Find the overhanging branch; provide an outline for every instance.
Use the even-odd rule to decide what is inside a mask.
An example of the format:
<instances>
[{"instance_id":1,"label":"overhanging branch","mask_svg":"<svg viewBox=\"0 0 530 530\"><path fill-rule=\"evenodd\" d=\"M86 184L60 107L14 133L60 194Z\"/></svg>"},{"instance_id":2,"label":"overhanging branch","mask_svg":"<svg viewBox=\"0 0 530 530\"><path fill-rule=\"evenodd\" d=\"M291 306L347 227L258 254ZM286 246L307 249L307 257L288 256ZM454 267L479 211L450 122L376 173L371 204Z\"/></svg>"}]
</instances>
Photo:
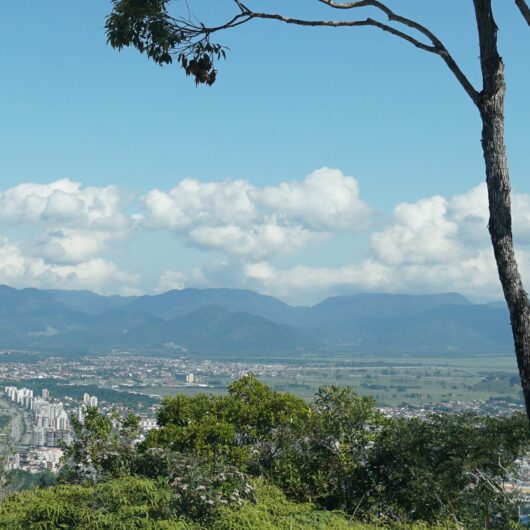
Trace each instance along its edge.
<instances>
[{"instance_id":1,"label":"overhanging branch","mask_svg":"<svg viewBox=\"0 0 530 530\"><path fill-rule=\"evenodd\" d=\"M280 21L289 24L312 27L358 27L369 26L376 27L386 32L390 33L411 43L415 46L425 51L436 53L435 47L424 43L413 37L397 29L373 19L369 18L362 20L351 20L347 21L341 20L310 20L293 18L277 14L253 12L246 13L249 18L254 18L274 20Z\"/></svg>"},{"instance_id":2,"label":"overhanging branch","mask_svg":"<svg viewBox=\"0 0 530 530\"><path fill-rule=\"evenodd\" d=\"M334 0L318 0L318 1L335 9L349 10L367 7L372 7L378 9L387 16L390 22L395 22L417 31L429 39L432 45L422 49L435 53L441 57L474 103L479 106L479 94L442 42L435 34L426 27L411 19L397 14L386 5L378 0L362 0L347 2L338 2ZM518 5L522 3L529 10L524 0L515 0Z\"/></svg>"},{"instance_id":3,"label":"overhanging branch","mask_svg":"<svg viewBox=\"0 0 530 530\"><path fill-rule=\"evenodd\" d=\"M443 43L426 27L410 19L396 14L378 0L366 0L342 4L327 0L317 0L337 9L353 9L363 7L374 7L382 11L390 21L404 25L419 32L429 39L430 44L423 42L409 34L392 26L370 18L362 20L309 20L293 18L278 14L256 12L252 11L236 0L237 4L243 7L245 15L250 18L276 20L284 23L302 26L315 27L364 27L368 26L375 27L402 39L425 51L439 55L444 61L474 103L479 106L479 93L472 84L458 65Z\"/></svg>"},{"instance_id":4,"label":"overhanging branch","mask_svg":"<svg viewBox=\"0 0 530 530\"><path fill-rule=\"evenodd\" d=\"M515 2L521 13L523 17L526 21L529 26L530 26L530 8L526 2L525 0L515 0Z\"/></svg>"},{"instance_id":5,"label":"overhanging branch","mask_svg":"<svg viewBox=\"0 0 530 530\"><path fill-rule=\"evenodd\" d=\"M236 15L221 25L209 27L194 18L173 17L167 12L167 1L154 8L149 3L131 3L127 0L113 0L114 9L107 19L106 27L109 44L118 49L132 45L159 64L171 63L175 56L189 75L193 75L198 83L212 84L217 76L213 61L225 56L225 51L221 45L211 41L211 37L218 32L235 27L255 19L275 20L288 24L309 27L373 27L399 38L424 51L435 54L441 57L474 103L479 107L479 94L439 38L426 27L411 19L397 14L380 0L363 0L340 2L336 0L314 0L335 9L348 10L363 8L374 8L379 14L387 17L388 22L369 17L355 20L312 20L290 17L276 13L258 12L251 9L241 0L232 0L238 11Z\"/></svg>"}]
</instances>

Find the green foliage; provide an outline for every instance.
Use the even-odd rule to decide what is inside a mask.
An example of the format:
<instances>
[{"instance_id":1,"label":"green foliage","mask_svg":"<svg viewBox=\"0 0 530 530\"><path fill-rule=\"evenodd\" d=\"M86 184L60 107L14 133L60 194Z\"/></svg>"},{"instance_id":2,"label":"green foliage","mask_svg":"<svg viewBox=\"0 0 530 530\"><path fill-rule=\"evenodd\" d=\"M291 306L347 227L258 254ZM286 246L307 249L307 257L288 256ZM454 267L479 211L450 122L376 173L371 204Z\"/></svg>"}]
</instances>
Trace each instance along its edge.
<instances>
[{"instance_id":1,"label":"green foliage","mask_svg":"<svg viewBox=\"0 0 530 530\"><path fill-rule=\"evenodd\" d=\"M49 487L57 484L57 478L51 471L46 470L36 473L32 473L18 469L16 469L8 472L6 477L7 483L6 491L12 492L32 489L36 487Z\"/></svg>"},{"instance_id":2,"label":"green foliage","mask_svg":"<svg viewBox=\"0 0 530 530\"><path fill-rule=\"evenodd\" d=\"M221 465L214 465L210 467L201 466L194 462L189 462L181 467L172 475L170 484L173 494L173 505L178 513L186 514L190 519L202 521L213 521L217 518L222 507L236 509L242 506L246 501L253 500L254 489L246 476L242 473L234 469L228 469Z\"/></svg>"},{"instance_id":3,"label":"green foliage","mask_svg":"<svg viewBox=\"0 0 530 530\"><path fill-rule=\"evenodd\" d=\"M102 414L94 407L87 407L82 424L76 417L71 418L74 431L74 442L65 448L64 463L60 476L60 481L68 483L82 483L86 481L95 481L111 477L130 475L132 463L136 454L133 443L139 432L139 418L130 412L124 417L113 415L109 417Z\"/></svg>"},{"instance_id":4,"label":"green foliage","mask_svg":"<svg viewBox=\"0 0 530 530\"><path fill-rule=\"evenodd\" d=\"M224 507L218 512L215 518L207 523L190 521L184 517L186 513L175 511L171 504L172 493L170 487L154 480L127 477L91 486L72 485L22 492L9 496L0 506L0 528L12 530L54 530L61 528L72 530L276 530L383 530L391 527L353 522L339 512L317 510L310 503L301 504L289 501L281 491L260 481L255 482L256 502L243 504L239 509ZM431 526L410 524L405 527L393 527L393 530L453 530L453 525Z\"/></svg>"},{"instance_id":5,"label":"green foliage","mask_svg":"<svg viewBox=\"0 0 530 530\"><path fill-rule=\"evenodd\" d=\"M217 73L214 67L214 60L225 56L225 52L221 45L210 42L210 33L201 28L194 27L188 19L170 17L167 8L168 0L113 0L113 9L106 22L106 27L108 43L113 47L119 50L125 47L132 46L159 65L171 64L175 55L188 76L193 76L197 84L204 84L211 85L215 82Z\"/></svg>"},{"instance_id":6,"label":"green foliage","mask_svg":"<svg viewBox=\"0 0 530 530\"><path fill-rule=\"evenodd\" d=\"M471 529L489 519L493 528L503 528L516 518L513 499L504 493L501 486L516 457L528 450L528 425L523 415L516 415L511 418L483 418L471 415L440 415L427 420L389 420L376 411L373 399L359 396L349 388L323 387L309 406L294 396L272 391L249 374L231 385L227 397L200 395L193 398L178 396L164 401L158 417L161 428L151 433L143 448L160 447L202 458L206 463L224 460L244 471L260 476L277 485L290 497L301 502L310 502L329 510L340 510L368 519L375 514L383 515L387 521L434 521L449 518L461 520Z\"/></svg>"},{"instance_id":7,"label":"green foliage","mask_svg":"<svg viewBox=\"0 0 530 530\"><path fill-rule=\"evenodd\" d=\"M221 508L237 509L245 503L254 501L254 489L248 476L234 468L220 462L201 463L194 457L163 449L151 449L138 454L135 464L135 469L137 473L163 482L169 486L172 492L171 505L175 512L185 514L189 518L197 521L210 522L218 518Z\"/></svg>"},{"instance_id":8,"label":"green foliage","mask_svg":"<svg viewBox=\"0 0 530 530\"><path fill-rule=\"evenodd\" d=\"M192 397L181 395L164 400L158 414L159 429L150 432L143 447L162 447L181 452L185 452L207 460L216 461L222 459L244 471L258 471L262 468L259 459L264 457L267 450L281 442L286 433L300 432L310 413L310 409L304 401L291 394L275 392L250 374L229 385L228 396L214 396L202 394Z\"/></svg>"},{"instance_id":9,"label":"green foliage","mask_svg":"<svg viewBox=\"0 0 530 530\"><path fill-rule=\"evenodd\" d=\"M257 504L247 504L239 511L226 511L214 528L221 530L252 530L256 529L265 530L287 529L300 530L315 528L323 528L331 530L354 529L359 530L364 529L368 530L367 526L350 523L344 515L338 512L317 510L309 503L300 504L288 500L280 490L262 482L257 484Z\"/></svg>"},{"instance_id":10,"label":"green foliage","mask_svg":"<svg viewBox=\"0 0 530 530\"><path fill-rule=\"evenodd\" d=\"M186 525L167 513L167 504L171 496L171 491L166 487L161 487L152 480L127 477L89 487L75 485L63 486L18 493L5 499L0 506L0 528L15 530L50 530L60 528L102 530L122 530L166 528L171 529L186 529ZM159 526L160 521L166 521L169 525Z\"/></svg>"},{"instance_id":11,"label":"green foliage","mask_svg":"<svg viewBox=\"0 0 530 530\"><path fill-rule=\"evenodd\" d=\"M508 528L509 521L517 519L513 499L502 491L502 483L507 477L517 456L526 453L529 448L528 425L526 417L521 413L508 418L480 417L471 414L434 416L428 422L417 419L402 419L390 422L380 433L368 455L366 467L366 479L370 494L366 501L371 510L387 514L394 519L412 520L417 519L433 520L450 516L455 516L464 523L466 528L482 528L485 520L489 520L492 528Z\"/></svg>"},{"instance_id":12,"label":"green foliage","mask_svg":"<svg viewBox=\"0 0 530 530\"><path fill-rule=\"evenodd\" d=\"M225 511L220 519L211 527L216 530L283 530L287 529L298 530L324 529L329 530L449 530L457 530L457 525L449 521L442 524L409 523L405 525L399 524L364 523L353 520L339 511L323 510L316 509L311 503L299 503L289 500L281 490L260 480L256 484L256 504L245 504L242 509L235 511Z\"/></svg>"},{"instance_id":13,"label":"green foliage","mask_svg":"<svg viewBox=\"0 0 530 530\"><path fill-rule=\"evenodd\" d=\"M277 453L267 474L270 479L279 485L294 498L314 502L328 509L340 509L353 512L364 494L363 465L377 432L386 421L375 408L375 401L370 398L358 396L349 388L325 387L320 389L310 410L310 415L301 434L295 437Z\"/></svg>"}]
</instances>

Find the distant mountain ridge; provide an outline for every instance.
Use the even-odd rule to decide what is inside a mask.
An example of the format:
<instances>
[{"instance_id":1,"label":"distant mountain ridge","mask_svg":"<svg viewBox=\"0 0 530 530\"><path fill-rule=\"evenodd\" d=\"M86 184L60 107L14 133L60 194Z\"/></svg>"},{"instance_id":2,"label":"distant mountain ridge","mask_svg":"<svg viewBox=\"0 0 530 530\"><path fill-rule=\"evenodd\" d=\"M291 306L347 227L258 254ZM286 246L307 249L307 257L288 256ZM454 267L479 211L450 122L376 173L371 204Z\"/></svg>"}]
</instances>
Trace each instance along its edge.
<instances>
[{"instance_id":1,"label":"distant mountain ridge","mask_svg":"<svg viewBox=\"0 0 530 530\"><path fill-rule=\"evenodd\" d=\"M421 353L426 354L455 353L507 353L512 351L508 314L501 304L474 304L458 293L415 295L364 293L329 298L311 307L292 306L272 297L241 289L192 289L174 290L151 296L104 296L88 291L17 289L0 285L0 348L29 349L58 352L72 351L83 353L108 351L114 348L137 350L159 350L216 355L226 354L272 356L322 352L323 356L335 350L354 353Z\"/></svg>"}]
</instances>

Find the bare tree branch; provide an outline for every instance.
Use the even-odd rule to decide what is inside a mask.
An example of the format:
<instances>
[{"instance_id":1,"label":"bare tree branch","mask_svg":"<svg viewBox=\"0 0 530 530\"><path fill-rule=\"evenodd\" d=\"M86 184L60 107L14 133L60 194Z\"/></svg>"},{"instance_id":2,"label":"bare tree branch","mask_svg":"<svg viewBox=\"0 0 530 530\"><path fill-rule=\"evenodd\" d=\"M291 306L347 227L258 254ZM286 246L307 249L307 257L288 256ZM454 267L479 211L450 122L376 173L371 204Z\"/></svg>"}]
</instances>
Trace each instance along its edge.
<instances>
[{"instance_id":1,"label":"bare tree branch","mask_svg":"<svg viewBox=\"0 0 530 530\"><path fill-rule=\"evenodd\" d=\"M318 0L318 1L336 9L354 9L364 7L374 7L381 11L388 17L389 21L401 23L402 24L418 31L424 35L435 45L443 46L440 40L426 27L408 18L398 15L383 3L377 0L364 0L353 2L342 3L331 0Z\"/></svg>"},{"instance_id":2,"label":"bare tree branch","mask_svg":"<svg viewBox=\"0 0 530 530\"><path fill-rule=\"evenodd\" d=\"M248 12L248 18L255 18L275 20L290 24L313 27L355 27L370 26L375 27L399 37L411 43L415 46L425 51L436 53L436 50L434 46L426 44L407 34L390 26L370 18L362 20L309 20L293 18L277 14L253 12Z\"/></svg>"},{"instance_id":3,"label":"bare tree branch","mask_svg":"<svg viewBox=\"0 0 530 530\"><path fill-rule=\"evenodd\" d=\"M275 20L294 25L314 27L358 27L369 26L374 27L398 37L425 51L439 55L444 61L474 103L478 106L479 102L479 93L474 87L441 41L432 32L422 25L414 21L396 14L378 0L365 0L358 2L351 2L347 4L338 4L330 0L317 0L323 3L341 9L352 9L360 7L375 7L385 13L390 21L400 23L423 34L430 40L431 44L427 44L408 34L389 25L370 18L362 20L309 20L293 18L277 14L255 12L250 10L238 1L234 0L245 10L244 14L251 18Z\"/></svg>"},{"instance_id":4,"label":"bare tree branch","mask_svg":"<svg viewBox=\"0 0 530 530\"><path fill-rule=\"evenodd\" d=\"M526 21L529 26L530 26L530 8L526 2L525 0L515 0L515 2L521 13L523 17Z\"/></svg>"},{"instance_id":5,"label":"bare tree branch","mask_svg":"<svg viewBox=\"0 0 530 530\"><path fill-rule=\"evenodd\" d=\"M317 0L320 2L336 9L348 10L365 7L372 7L381 11L388 17L389 21L399 23L419 32L428 38L433 45L425 51L431 51L439 55L444 61L474 103L478 106L479 102L479 93L465 75L440 39L433 34L429 29L415 21L397 14L386 5L378 0L361 0L349 2L337 2L334 0ZM524 0L515 0L518 4L523 3L528 10Z\"/></svg>"}]
</instances>

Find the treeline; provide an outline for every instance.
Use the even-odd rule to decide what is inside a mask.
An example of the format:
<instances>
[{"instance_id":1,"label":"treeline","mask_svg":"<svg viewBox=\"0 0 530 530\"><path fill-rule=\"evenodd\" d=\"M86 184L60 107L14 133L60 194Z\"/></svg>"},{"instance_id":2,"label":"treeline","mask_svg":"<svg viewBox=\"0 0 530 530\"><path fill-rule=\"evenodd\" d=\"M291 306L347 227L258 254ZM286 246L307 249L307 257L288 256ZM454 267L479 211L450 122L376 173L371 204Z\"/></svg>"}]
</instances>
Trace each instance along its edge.
<instances>
[{"instance_id":1,"label":"treeline","mask_svg":"<svg viewBox=\"0 0 530 530\"><path fill-rule=\"evenodd\" d=\"M323 387L310 404L291 394L274 391L249 374L230 385L228 395L216 396L201 394L191 398L183 395L165 399L158 413L159 427L138 444L138 418L131 414L125 417L107 417L90 408L83 424L75 423L76 440L66 451L58 486L9 495L0 506L0 528L21 529L53 528L134 529L210 528L214 529L433 528L498 529L519 528L517 497L504 491L503 485L514 469L515 459L529 450L528 422L521 413L508 418L480 417L472 414L432 416L428 419L387 419L376 409L373 399L357 395L349 388Z\"/></svg>"}]
</instances>

